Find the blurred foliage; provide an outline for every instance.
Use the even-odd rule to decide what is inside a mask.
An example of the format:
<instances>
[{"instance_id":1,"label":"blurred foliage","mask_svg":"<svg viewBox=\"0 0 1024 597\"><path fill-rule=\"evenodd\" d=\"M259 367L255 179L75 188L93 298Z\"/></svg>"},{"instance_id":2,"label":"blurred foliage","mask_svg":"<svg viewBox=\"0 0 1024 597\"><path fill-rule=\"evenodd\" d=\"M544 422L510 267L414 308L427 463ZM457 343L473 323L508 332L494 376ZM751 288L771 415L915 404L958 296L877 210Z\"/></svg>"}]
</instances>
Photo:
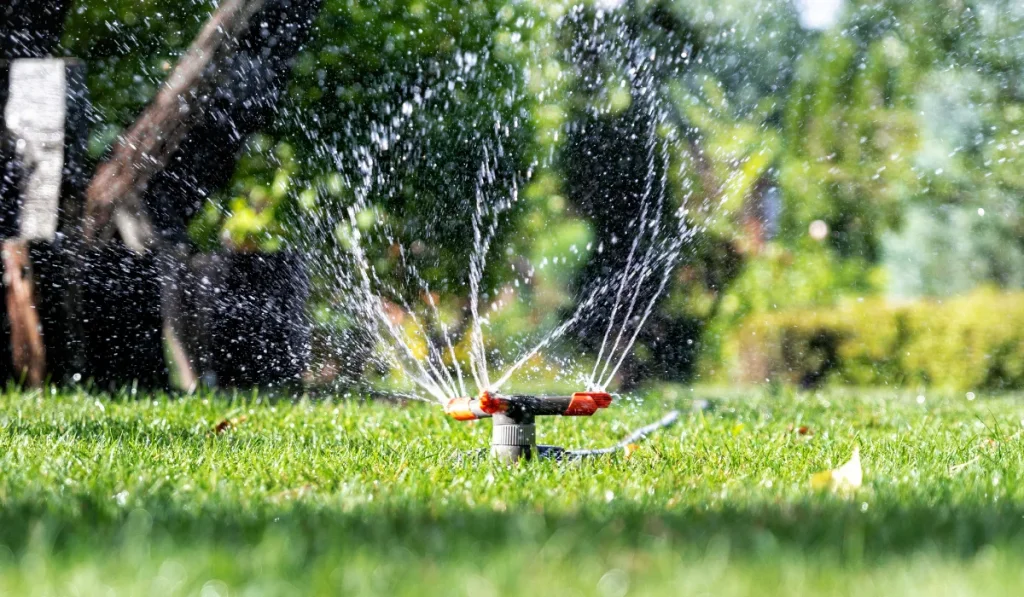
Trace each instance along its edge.
<instances>
[{"instance_id":1,"label":"blurred foliage","mask_svg":"<svg viewBox=\"0 0 1024 597\"><path fill-rule=\"evenodd\" d=\"M890 232L884 236L887 295L895 299L906 299L922 296L951 296L964 293L982 284L994 282L1005 288L1024 288L1024 249L1014 228L1014 222L989 213L982 208L975 210L951 204L934 210L919 206L911 207L905 214L905 224L899 232Z\"/></svg>"},{"instance_id":2,"label":"blurred foliage","mask_svg":"<svg viewBox=\"0 0 1024 597\"><path fill-rule=\"evenodd\" d=\"M274 251L280 247L283 232L280 217L284 201L294 192L293 181L298 169L294 148L286 142L273 143L268 136L258 135L250 140L244 154L240 157L235 175L236 187L240 193L230 198L225 214L220 204L208 202L204 210L192 221L190 234L204 250L212 250L219 244L241 251ZM316 200L315 190L307 188L296 193L299 208L306 208Z\"/></svg>"},{"instance_id":3,"label":"blurred foliage","mask_svg":"<svg viewBox=\"0 0 1024 597\"><path fill-rule=\"evenodd\" d=\"M1016 3L998 1L962 3L846 2L835 27L779 44L806 43L775 99L777 108L757 131L767 147L778 138L766 183L780 198L775 226L763 244L745 242L742 227L731 236L746 250L744 270L728 290L703 339L701 373L721 376L723 365L735 364L728 344L745 319L780 309L833 306L847 298L870 296L886 291L897 297L946 296L990 283L1008 289L1021 288L1019 256L1024 245L1020 221L1019 137L1022 91L1018 82L1024 56L1019 50L1024 36L1024 11ZM743 197L756 208L756 192Z\"/></svg>"},{"instance_id":4,"label":"blurred foliage","mask_svg":"<svg viewBox=\"0 0 1024 597\"><path fill-rule=\"evenodd\" d=\"M315 253L319 321L332 321L344 338L344 320L327 312L341 301L333 282L357 232L375 269L394 291L390 299L425 310L425 280L445 322L457 330L466 320L466 265L473 241L470 220L482 165L500 149L487 200L520 196L500 215L484 284L494 346L550 327L575 304L575 297L596 272L618 267L622 251L595 251L594 241L628 229L629 208L649 171L627 157L639 152L635 134L652 126L667 156L668 209L684 208L696 235L625 376L681 378L720 370L729 361L735 330L776 310L835 306L851 297L951 295L985 283L1013 289L1024 285L1024 178L1020 164L1024 141L1024 7L1013 0L920 3L901 0L846 0L832 24L814 30L796 4L787 0L630 0L618 3L392 0L374 3L327 0L310 43L298 58L275 124L249 141L230 187L212 198L190 230L199 247L271 250L290 245ZM213 7L212 0L79 0L69 18L63 49L88 61L95 117L90 154L97 160L153 93ZM915 373L905 379L939 381L933 374Z\"/></svg>"},{"instance_id":5,"label":"blurred foliage","mask_svg":"<svg viewBox=\"0 0 1024 597\"><path fill-rule=\"evenodd\" d=\"M813 388L830 379L858 385L928 386L956 390L1018 389L1024 387L1024 293L1004 293L985 288L947 301L919 301L899 305L878 298L844 302L831 309L781 311L754 316L732 332L727 342L735 368L750 383L774 378Z\"/></svg>"}]
</instances>

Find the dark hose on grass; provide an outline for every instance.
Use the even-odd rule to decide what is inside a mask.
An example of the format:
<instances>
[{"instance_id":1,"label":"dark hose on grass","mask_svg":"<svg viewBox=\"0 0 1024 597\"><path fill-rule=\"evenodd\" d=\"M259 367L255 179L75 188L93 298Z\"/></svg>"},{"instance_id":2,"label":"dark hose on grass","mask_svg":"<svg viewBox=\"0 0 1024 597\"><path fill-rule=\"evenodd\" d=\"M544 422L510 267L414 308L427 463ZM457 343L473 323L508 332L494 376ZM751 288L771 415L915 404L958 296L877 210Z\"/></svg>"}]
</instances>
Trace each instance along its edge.
<instances>
[{"instance_id":1,"label":"dark hose on grass","mask_svg":"<svg viewBox=\"0 0 1024 597\"><path fill-rule=\"evenodd\" d=\"M580 450L565 450L564 457L571 458L581 458L600 455L610 454L620 450L625 450L628 446L644 439L653 432L672 426L679 418L681 413L677 410L672 410L657 421L642 427L632 432L622 440L613 446L605 448Z\"/></svg>"}]
</instances>

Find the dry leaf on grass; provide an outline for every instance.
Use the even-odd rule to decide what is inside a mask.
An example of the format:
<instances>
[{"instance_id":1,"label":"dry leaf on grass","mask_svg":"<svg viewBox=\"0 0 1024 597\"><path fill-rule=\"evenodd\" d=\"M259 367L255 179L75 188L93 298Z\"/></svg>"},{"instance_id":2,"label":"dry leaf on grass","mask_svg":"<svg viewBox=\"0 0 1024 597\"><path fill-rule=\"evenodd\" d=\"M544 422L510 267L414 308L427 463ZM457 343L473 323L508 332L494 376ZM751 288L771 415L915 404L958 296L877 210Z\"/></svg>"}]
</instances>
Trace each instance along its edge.
<instances>
[{"instance_id":1,"label":"dry leaf on grass","mask_svg":"<svg viewBox=\"0 0 1024 597\"><path fill-rule=\"evenodd\" d=\"M972 465L980 460L980 456L977 456L966 462L951 466L949 469L950 474L958 473Z\"/></svg>"},{"instance_id":2,"label":"dry leaf on grass","mask_svg":"<svg viewBox=\"0 0 1024 597\"><path fill-rule=\"evenodd\" d=\"M859 452L859 447L855 447L849 461L835 469L823 471L815 474L811 477L811 487L816 490L829 489L835 492L847 492L855 490L861 487L863 482L863 474Z\"/></svg>"},{"instance_id":3,"label":"dry leaf on grass","mask_svg":"<svg viewBox=\"0 0 1024 597\"><path fill-rule=\"evenodd\" d=\"M317 488L311 484L307 484L296 488L285 490L271 496L271 500L277 502L298 500L314 493Z\"/></svg>"},{"instance_id":4,"label":"dry leaf on grass","mask_svg":"<svg viewBox=\"0 0 1024 597\"><path fill-rule=\"evenodd\" d=\"M247 415L242 415L232 418L227 418L221 421L215 426L213 430L215 434L220 434L245 422L247 419Z\"/></svg>"}]
</instances>

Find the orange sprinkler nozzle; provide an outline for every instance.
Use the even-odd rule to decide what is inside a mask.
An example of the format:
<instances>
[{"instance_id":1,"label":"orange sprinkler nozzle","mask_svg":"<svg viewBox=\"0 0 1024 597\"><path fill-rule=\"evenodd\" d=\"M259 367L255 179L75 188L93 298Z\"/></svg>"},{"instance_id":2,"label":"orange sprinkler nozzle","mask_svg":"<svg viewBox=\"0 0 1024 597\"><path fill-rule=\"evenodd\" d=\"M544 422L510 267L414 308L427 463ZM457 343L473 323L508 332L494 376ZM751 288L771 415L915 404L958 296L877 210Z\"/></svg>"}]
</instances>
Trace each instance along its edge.
<instances>
[{"instance_id":1,"label":"orange sprinkler nozzle","mask_svg":"<svg viewBox=\"0 0 1024 597\"><path fill-rule=\"evenodd\" d=\"M591 416L599 409L606 408L611 404L612 400L611 395L604 392L577 392L572 395L570 402L563 415L568 416Z\"/></svg>"},{"instance_id":2,"label":"orange sprinkler nozzle","mask_svg":"<svg viewBox=\"0 0 1024 597\"><path fill-rule=\"evenodd\" d=\"M478 400L479 408L484 412L491 415L505 412L509 409L508 399L494 394L488 391L484 391Z\"/></svg>"},{"instance_id":3,"label":"orange sprinkler nozzle","mask_svg":"<svg viewBox=\"0 0 1024 597\"><path fill-rule=\"evenodd\" d=\"M582 393L576 393L571 396L569 404L562 414L565 416L591 416L599 409L593 398L586 394Z\"/></svg>"},{"instance_id":4,"label":"orange sprinkler nozzle","mask_svg":"<svg viewBox=\"0 0 1024 597\"><path fill-rule=\"evenodd\" d=\"M445 406L445 413L457 420L462 421L474 420L479 418L470 407L471 399L464 397L450 399Z\"/></svg>"},{"instance_id":5,"label":"orange sprinkler nozzle","mask_svg":"<svg viewBox=\"0 0 1024 597\"><path fill-rule=\"evenodd\" d=\"M594 401L599 409L607 408L613 402L613 398L608 392L576 392L573 396L579 396L583 395L588 396Z\"/></svg>"}]
</instances>

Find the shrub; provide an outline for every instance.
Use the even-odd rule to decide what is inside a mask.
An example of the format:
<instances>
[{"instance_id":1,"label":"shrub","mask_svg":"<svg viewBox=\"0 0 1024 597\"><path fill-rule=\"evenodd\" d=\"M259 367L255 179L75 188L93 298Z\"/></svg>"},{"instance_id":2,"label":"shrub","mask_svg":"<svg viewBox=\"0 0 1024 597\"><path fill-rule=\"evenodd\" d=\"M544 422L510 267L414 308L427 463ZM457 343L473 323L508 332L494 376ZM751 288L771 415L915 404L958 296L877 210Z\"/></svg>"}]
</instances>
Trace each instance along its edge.
<instances>
[{"instance_id":1,"label":"shrub","mask_svg":"<svg viewBox=\"0 0 1024 597\"><path fill-rule=\"evenodd\" d=\"M894 304L879 298L846 303L827 310L791 310L752 316L731 335L727 343L733 369L744 382L778 380L813 387L831 381L860 385L925 386L956 390L1024 388L1024 292L1002 293L987 289L953 299Z\"/></svg>"}]
</instances>

